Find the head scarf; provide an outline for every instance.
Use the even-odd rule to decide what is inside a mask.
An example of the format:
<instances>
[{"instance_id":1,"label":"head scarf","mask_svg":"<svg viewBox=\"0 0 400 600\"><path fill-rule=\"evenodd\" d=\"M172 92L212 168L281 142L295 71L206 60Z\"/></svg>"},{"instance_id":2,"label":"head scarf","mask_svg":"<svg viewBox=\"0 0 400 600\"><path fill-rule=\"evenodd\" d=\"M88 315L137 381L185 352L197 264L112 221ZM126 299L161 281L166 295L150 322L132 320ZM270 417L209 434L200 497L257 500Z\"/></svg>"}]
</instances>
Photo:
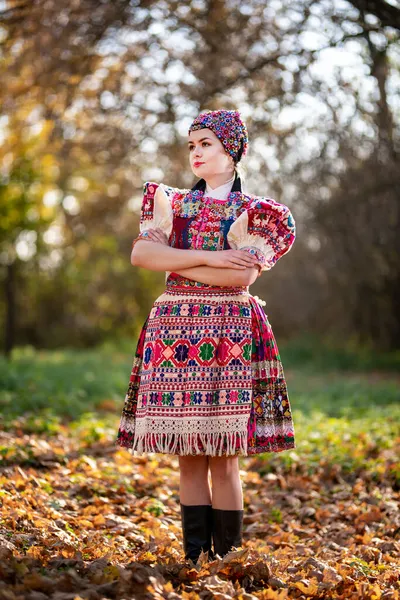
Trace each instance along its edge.
<instances>
[{"instance_id":1,"label":"head scarf","mask_svg":"<svg viewBox=\"0 0 400 600\"><path fill-rule=\"evenodd\" d=\"M226 110L222 109L214 111L209 110L203 112L198 115L189 128L189 132L196 130L207 128L213 131L215 135L219 138L225 149L233 158L236 165L246 153L248 148L248 134L246 126L241 117L239 111L233 110Z\"/></svg>"}]
</instances>

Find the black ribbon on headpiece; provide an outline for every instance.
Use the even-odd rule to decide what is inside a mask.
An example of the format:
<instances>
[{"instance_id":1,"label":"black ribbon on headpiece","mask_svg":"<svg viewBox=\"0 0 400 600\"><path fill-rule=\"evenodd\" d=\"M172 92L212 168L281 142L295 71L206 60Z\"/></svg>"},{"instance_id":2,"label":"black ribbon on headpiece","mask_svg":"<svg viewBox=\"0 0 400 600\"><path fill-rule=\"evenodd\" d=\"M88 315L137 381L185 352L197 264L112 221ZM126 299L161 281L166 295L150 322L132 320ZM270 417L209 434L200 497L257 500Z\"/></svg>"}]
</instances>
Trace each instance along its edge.
<instances>
[{"instance_id":1,"label":"black ribbon on headpiece","mask_svg":"<svg viewBox=\"0 0 400 600\"><path fill-rule=\"evenodd\" d=\"M235 164L239 163L242 157L244 147L244 143L242 138L240 141L240 147L238 151L234 163L235 161Z\"/></svg>"}]
</instances>

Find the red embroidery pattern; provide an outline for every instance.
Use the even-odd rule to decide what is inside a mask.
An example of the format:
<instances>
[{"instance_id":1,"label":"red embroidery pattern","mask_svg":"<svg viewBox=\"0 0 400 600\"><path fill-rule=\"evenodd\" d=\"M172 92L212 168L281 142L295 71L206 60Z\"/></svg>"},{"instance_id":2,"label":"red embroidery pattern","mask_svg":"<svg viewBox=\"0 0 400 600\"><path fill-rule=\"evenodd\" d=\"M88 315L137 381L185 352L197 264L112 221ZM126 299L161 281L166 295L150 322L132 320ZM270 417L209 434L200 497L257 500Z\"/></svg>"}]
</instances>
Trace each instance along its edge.
<instances>
[{"instance_id":1,"label":"red embroidery pattern","mask_svg":"<svg viewBox=\"0 0 400 600\"><path fill-rule=\"evenodd\" d=\"M277 345L266 314L246 287L211 286L170 273L165 290L155 301L139 336L116 443L139 453L156 452L177 454L248 455L266 452L278 452L295 447L294 428L284 373ZM295 235L293 218L288 208L270 199L253 197L239 192L232 192L226 201L205 197L201 190L179 190L163 186L171 201L173 224L169 242L173 247L218 250L229 248L228 235L230 229L246 210L248 227L238 245L256 255L261 267L271 267L292 246ZM154 214L154 195L158 185L150 182L145 185L141 221L141 237L145 231L144 224L152 221Z\"/></svg>"}]
</instances>

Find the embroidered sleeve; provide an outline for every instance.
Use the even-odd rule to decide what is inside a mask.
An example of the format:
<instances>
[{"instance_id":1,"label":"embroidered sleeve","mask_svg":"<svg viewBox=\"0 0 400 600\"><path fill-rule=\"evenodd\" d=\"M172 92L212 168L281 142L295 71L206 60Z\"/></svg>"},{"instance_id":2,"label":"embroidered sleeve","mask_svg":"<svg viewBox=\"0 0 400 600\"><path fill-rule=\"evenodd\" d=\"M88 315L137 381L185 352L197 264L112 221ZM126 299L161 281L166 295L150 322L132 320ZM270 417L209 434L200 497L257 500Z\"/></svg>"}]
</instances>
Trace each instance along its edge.
<instances>
[{"instance_id":1,"label":"embroidered sleeve","mask_svg":"<svg viewBox=\"0 0 400 600\"><path fill-rule=\"evenodd\" d=\"M227 238L231 248L245 250L257 257L260 272L270 270L280 258L290 250L294 242L296 234L294 217L288 207L268 198L257 198L251 206L241 214L232 225L228 233Z\"/></svg>"},{"instance_id":2,"label":"embroidered sleeve","mask_svg":"<svg viewBox=\"0 0 400 600\"><path fill-rule=\"evenodd\" d=\"M132 248L139 239L147 239L147 232L149 229L160 228L169 238L172 231L173 221L173 213L171 199L171 188L162 184L158 184L153 182L145 182L143 190L143 196L140 217L139 235L132 241Z\"/></svg>"}]
</instances>

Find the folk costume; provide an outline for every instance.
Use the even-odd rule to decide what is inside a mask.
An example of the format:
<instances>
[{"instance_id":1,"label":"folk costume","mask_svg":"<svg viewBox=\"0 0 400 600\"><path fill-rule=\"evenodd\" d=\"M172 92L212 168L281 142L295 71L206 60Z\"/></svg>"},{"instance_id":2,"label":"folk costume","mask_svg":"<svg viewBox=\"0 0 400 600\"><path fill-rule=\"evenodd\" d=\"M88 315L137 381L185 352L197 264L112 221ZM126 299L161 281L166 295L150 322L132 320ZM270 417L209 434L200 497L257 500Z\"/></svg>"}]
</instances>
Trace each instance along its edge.
<instances>
[{"instance_id":1,"label":"folk costume","mask_svg":"<svg viewBox=\"0 0 400 600\"><path fill-rule=\"evenodd\" d=\"M116 443L140 455L149 452L219 456L226 455L252 455L267 452L278 452L295 448L294 429L286 382L277 344L267 316L258 301L249 292L249 286L217 286L201 283L168 271L165 291L156 299L142 328L137 345ZM140 221L140 233L133 243L146 238L146 230L158 227L168 236L170 246L181 249L201 249L211 251L234 249L245 250L256 257L260 271L270 270L281 257L289 251L295 239L295 222L288 207L267 197L243 193L240 178L236 172L233 179L213 191L202 178L192 189L180 189L161 183L145 182ZM188 132L207 127L214 132L237 163L246 152L248 145L247 130L237 111L220 110L201 113L192 124Z\"/></svg>"},{"instance_id":2,"label":"folk costume","mask_svg":"<svg viewBox=\"0 0 400 600\"><path fill-rule=\"evenodd\" d=\"M140 333L118 432L116 443L137 453L156 452L183 455L251 455L266 452L278 452L295 447L294 430L286 383L278 348L267 316L247 286L214 286L188 279L173 272L166 272L166 289L155 301ZM169 245L176 248L215 251L238 248L256 256L260 271L269 270L291 247L295 238L295 223L289 208L268 197L250 195L242 191L240 178L235 170L235 177L213 190L202 178L192 189L179 189L161 183L145 182L140 221L140 233L133 243L145 238L149 229L158 227L167 235ZM180 503L185 558L197 561L202 550L212 559L242 545L243 519L244 511L219 509L211 505L184 505ZM219 110L202 112L193 122L189 130L208 128L216 134L236 166L248 148L247 130L238 111Z\"/></svg>"}]
</instances>

